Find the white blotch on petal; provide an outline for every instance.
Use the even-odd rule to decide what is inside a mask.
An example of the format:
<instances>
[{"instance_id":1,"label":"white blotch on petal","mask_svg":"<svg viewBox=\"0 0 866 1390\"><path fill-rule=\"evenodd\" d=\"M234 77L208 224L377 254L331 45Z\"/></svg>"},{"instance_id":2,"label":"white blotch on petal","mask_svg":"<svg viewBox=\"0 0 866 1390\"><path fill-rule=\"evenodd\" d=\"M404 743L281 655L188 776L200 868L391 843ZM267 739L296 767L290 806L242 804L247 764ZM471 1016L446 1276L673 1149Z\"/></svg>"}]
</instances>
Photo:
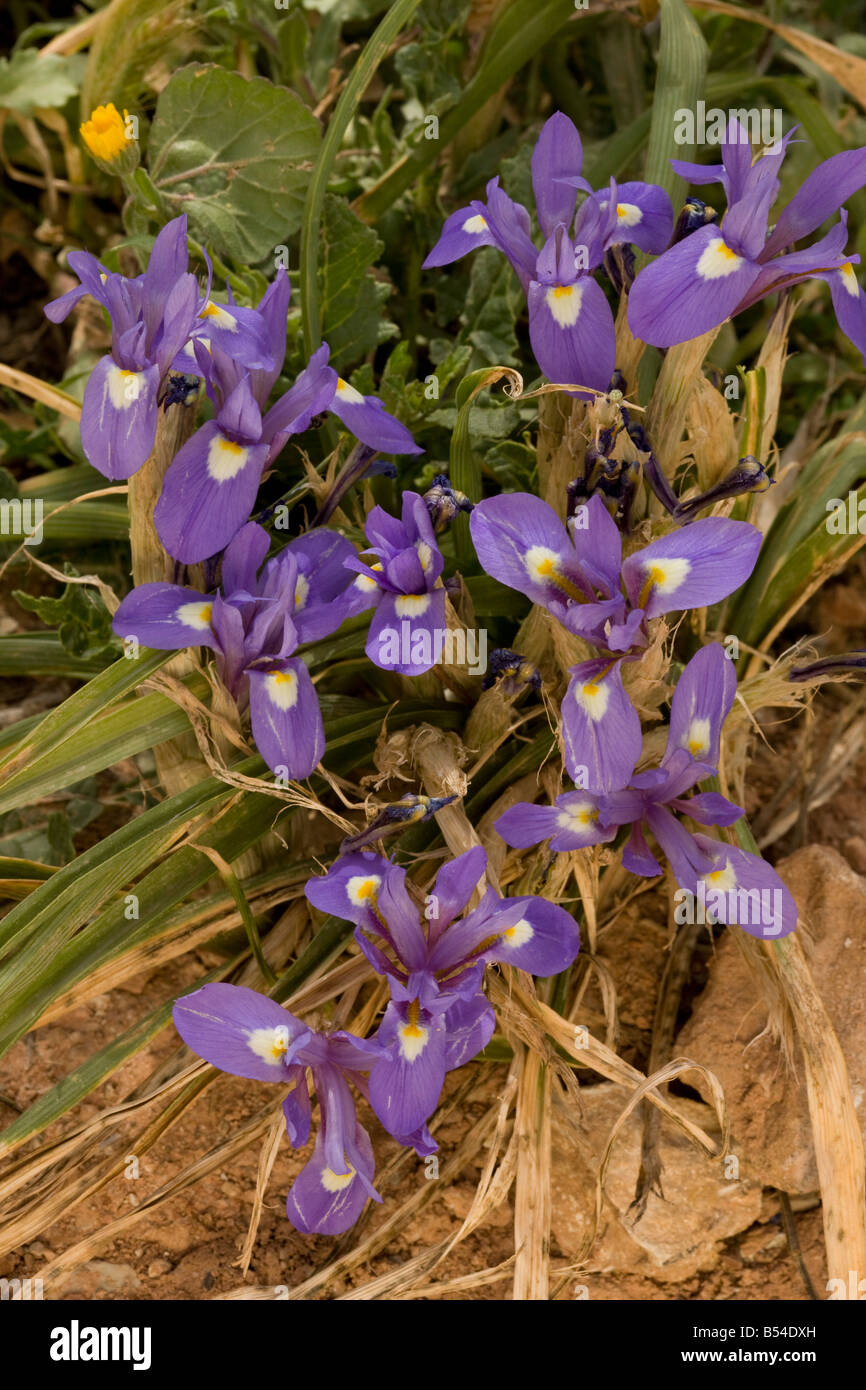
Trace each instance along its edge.
<instances>
[{"instance_id":1,"label":"white blotch on petal","mask_svg":"<svg viewBox=\"0 0 866 1390\"><path fill-rule=\"evenodd\" d=\"M145 373L130 371L114 366L109 369L107 379L109 396L112 404L118 410L128 409L138 401L144 388Z\"/></svg>"},{"instance_id":2,"label":"white blotch on petal","mask_svg":"<svg viewBox=\"0 0 866 1390\"><path fill-rule=\"evenodd\" d=\"M653 594L667 595L673 593L682 585L692 568L690 561L682 557L666 557L652 560L646 567L647 580L651 583Z\"/></svg>"},{"instance_id":3,"label":"white blotch on petal","mask_svg":"<svg viewBox=\"0 0 866 1390\"><path fill-rule=\"evenodd\" d=\"M182 605L176 610L175 618L186 625L201 631L209 629L211 625L212 607L210 603L202 603L198 601L193 601Z\"/></svg>"},{"instance_id":4,"label":"white blotch on petal","mask_svg":"<svg viewBox=\"0 0 866 1390\"><path fill-rule=\"evenodd\" d=\"M350 902L356 906L367 906L371 900L375 900L381 881L380 875L355 875L346 882L346 891Z\"/></svg>"},{"instance_id":5,"label":"white blotch on petal","mask_svg":"<svg viewBox=\"0 0 866 1390\"><path fill-rule=\"evenodd\" d=\"M429 1039L429 1030L417 1024L407 1023L397 1030L398 1043L403 1060L412 1063L419 1057L424 1050Z\"/></svg>"},{"instance_id":6,"label":"white blotch on petal","mask_svg":"<svg viewBox=\"0 0 866 1390\"><path fill-rule=\"evenodd\" d=\"M462 225L461 230L470 234L477 235L483 233L487 228L487 223L484 217L480 214L475 214L467 219Z\"/></svg>"},{"instance_id":7,"label":"white blotch on petal","mask_svg":"<svg viewBox=\"0 0 866 1390\"><path fill-rule=\"evenodd\" d=\"M553 286L548 289L545 296L545 301L552 317L558 326L562 328L570 328L576 323L580 313L583 294L583 286L579 284L565 286Z\"/></svg>"},{"instance_id":8,"label":"white blotch on petal","mask_svg":"<svg viewBox=\"0 0 866 1390\"><path fill-rule=\"evenodd\" d=\"M267 1063L282 1067L284 1057L288 1048L289 1036L288 1025L258 1028L248 1033L247 1044L256 1056Z\"/></svg>"},{"instance_id":9,"label":"white blotch on petal","mask_svg":"<svg viewBox=\"0 0 866 1390\"><path fill-rule=\"evenodd\" d=\"M594 805L589 801L582 801L561 805L557 818L558 825L565 830L578 833L589 829L597 818L598 812Z\"/></svg>"},{"instance_id":10,"label":"white blotch on petal","mask_svg":"<svg viewBox=\"0 0 866 1390\"><path fill-rule=\"evenodd\" d=\"M238 320L227 309L214 303L209 302L202 311L202 317L209 319L214 326L235 333L238 329Z\"/></svg>"},{"instance_id":11,"label":"white blotch on petal","mask_svg":"<svg viewBox=\"0 0 866 1390\"><path fill-rule=\"evenodd\" d=\"M502 932L502 942L504 946L511 948L521 947L531 940L534 935L534 930L528 920L522 919Z\"/></svg>"},{"instance_id":12,"label":"white blotch on petal","mask_svg":"<svg viewBox=\"0 0 866 1390\"><path fill-rule=\"evenodd\" d=\"M283 711L293 708L297 703L299 691L297 677L294 672L274 672L267 677L267 691L270 701Z\"/></svg>"},{"instance_id":13,"label":"white blotch on petal","mask_svg":"<svg viewBox=\"0 0 866 1390\"><path fill-rule=\"evenodd\" d=\"M843 286L847 293L856 298L859 297L860 287L852 265L848 262L840 268L839 273Z\"/></svg>"},{"instance_id":14,"label":"white blotch on petal","mask_svg":"<svg viewBox=\"0 0 866 1390\"><path fill-rule=\"evenodd\" d=\"M621 227L630 228L641 222L643 218L643 213L640 207L632 203L618 203L616 208L618 224Z\"/></svg>"},{"instance_id":15,"label":"white blotch on petal","mask_svg":"<svg viewBox=\"0 0 866 1390\"><path fill-rule=\"evenodd\" d=\"M229 440L219 432L211 441L208 449L207 466L208 473L216 482L231 481L246 465L249 453L248 448Z\"/></svg>"},{"instance_id":16,"label":"white blotch on petal","mask_svg":"<svg viewBox=\"0 0 866 1390\"><path fill-rule=\"evenodd\" d=\"M697 273L705 280L713 280L726 277L737 271L743 263L743 258L729 248L721 237L716 237L706 246L699 259L696 266Z\"/></svg>"},{"instance_id":17,"label":"white blotch on petal","mask_svg":"<svg viewBox=\"0 0 866 1390\"><path fill-rule=\"evenodd\" d=\"M341 378L338 378L336 392L342 401L348 404L362 404L364 401L364 396L358 391Z\"/></svg>"},{"instance_id":18,"label":"white blotch on petal","mask_svg":"<svg viewBox=\"0 0 866 1390\"><path fill-rule=\"evenodd\" d=\"M374 592L379 586L376 581L366 574L359 573L354 583L355 587L359 588L362 592ZM383 567L382 563L377 563L369 567L375 571L381 571Z\"/></svg>"},{"instance_id":19,"label":"white blotch on petal","mask_svg":"<svg viewBox=\"0 0 866 1390\"><path fill-rule=\"evenodd\" d=\"M296 612L303 609L307 601L310 586L309 581L306 576L299 574L297 578L295 589L295 600L294 604Z\"/></svg>"},{"instance_id":20,"label":"white blotch on petal","mask_svg":"<svg viewBox=\"0 0 866 1390\"><path fill-rule=\"evenodd\" d=\"M586 715L594 722L598 722L603 719L607 712L610 698L610 688L608 682L590 681L583 684L578 684L575 688L575 700Z\"/></svg>"},{"instance_id":21,"label":"white blotch on petal","mask_svg":"<svg viewBox=\"0 0 866 1390\"><path fill-rule=\"evenodd\" d=\"M423 571L427 572L431 568L432 554L432 550L428 543L421 540L417 540L415 546L419 560Z\"/></svg>"},{"instance_id":22,"label":"white blotch on petal","mask_svg":"<svg viewBox=\"0 0 866 1390\"><path fill-rule=\"evenodd\" d=\"M707 754L710 748L710 721L706 718L695 718L691 722L687 731L682 740L682 746L688 749L692 756L697 757Z\"/></svg>"},{"instance_id":23,"label":"white blotch on petal","mask_svg":"<svg viewBox=\"0 0 866 1390\"><path fill-rule=\"evenodd\" d=\"M714 870L702 877L708 890L719 891L727 893L736 889L737 885L736 875L730 861L726 861L724 868Z\"/></svg>"},{"instance_id":24,"label":"white blotch on petal","mask_svg":"<svg viewBox=\"0 0 866 1390\"><path fill-rule=\"evenodd\" d=\"M321 1174L321 1184L328 1192L335 1193L345 1189L353 1180L356 1174L356 1170L348 1164L348 1172L344 1174L337 1174L332 1169L325 1167Z\"/></svg>"},{"instance_id":25,"label":"white blotch on petal","mask_svg":"<svg viewBox=\"0 0 866 1390\"><path fill-rule=\"evenodd\" d=\"M395 609L398 616L407 618L418 617L424 614L430 606L432 599L430 594L422 594L418 595L408 595L400 596L395 599Z\"/></svg>"},{"instance_id":26,"label":"white blotch on petal","mask_svg":"<svg viewBox=\"0 0 866 1390\"><path fill-rule=\"evenodd\" d=\"M526 552L525 559L526 568L531 579L536 582L542 582L560 571L560 557L556 551L543 546L533 546Z\"/></svg>"}]
</instances>

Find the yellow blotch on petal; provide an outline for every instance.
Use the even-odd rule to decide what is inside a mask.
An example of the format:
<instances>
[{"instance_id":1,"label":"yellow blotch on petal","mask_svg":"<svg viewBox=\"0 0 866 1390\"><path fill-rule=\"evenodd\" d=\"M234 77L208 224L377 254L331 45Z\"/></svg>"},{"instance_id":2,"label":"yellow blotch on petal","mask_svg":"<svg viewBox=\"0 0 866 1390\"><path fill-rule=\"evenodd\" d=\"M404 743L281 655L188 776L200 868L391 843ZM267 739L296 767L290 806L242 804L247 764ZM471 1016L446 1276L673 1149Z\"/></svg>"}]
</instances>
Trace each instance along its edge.
<instances>
[{"instance_id":1,"label":"yellow blotch on petal","mask_svg":"<svg viewBox=\"0 0 866 1390\"><path fill-rule=\"evenodd\" d=\"M382 879L376 875L357 875L350 878L346 884L346 891L350 901L356 906L369 905L375 907L377 892Z\"/></svg>"}]
</instances>

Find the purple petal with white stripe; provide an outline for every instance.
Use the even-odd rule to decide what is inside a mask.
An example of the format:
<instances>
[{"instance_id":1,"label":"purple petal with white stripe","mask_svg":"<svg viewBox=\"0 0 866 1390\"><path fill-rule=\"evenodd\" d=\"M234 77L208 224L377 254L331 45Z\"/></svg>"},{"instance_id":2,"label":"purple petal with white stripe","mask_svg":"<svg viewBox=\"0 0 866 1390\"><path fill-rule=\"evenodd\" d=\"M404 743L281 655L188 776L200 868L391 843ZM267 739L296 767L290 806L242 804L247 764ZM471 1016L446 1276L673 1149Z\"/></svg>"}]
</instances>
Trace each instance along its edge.
<instances>
[{"instance_id":1,"label":"purple petal with white stripe","mask_svg":"<svg viewBox=\"0 0 866 1390\"><path fill-rule=\"evenodd\" d=\"M505 811L494 824L494 828L510 846L525 848L549 838L551 850L567 851L609 841L615 837L616 826L600 825L597 798L586 792L576 791L558 796L554 806L537 806L530 803L519 803Z\"/></svg>"},{"instance_id":2,"label":"purple petal with white stripe","mask_svg":"<svg viewBox=\"0 0 866 1390\"><path fill-rule=\"evenodd\" d=\"M535 602L547 607L555 599L564 608L566 594L554 581L559 577L585 589L576 554L563 523L549 505L533 495L520 493L500 495L477 503L470 516L470 532L479 561L486 572L501 583L527 595Z\"/></svg>"},{"instance_id":3,"label":"purple petal with white stripe","mask_svg":"<svg viewBox=\"0 0 866 1390\"><path fill-rule=\"evenodd\" d=\"M719 325L734 312L758 276L760 267L728 245L721 231L715 225L707 225L682 240L639 273L629 294L628 323L634 336L659 347L666 347L694 338Z\"/></svg>"},{"instance_id":4,"label":"purple petal with white stripe","mask_svg":"<svg viewBox=\"0 0 866 1390\"><path fill-rule=\"evenodd\" d=\"M542 284L533 279L528 288L529 328L531 345L538 365L551 382L607 390L615 365L616 351L614 322L610 307L600 286L589 276L582 276L573 283L565 285Z\"/></svg>"},{"instance_id":5,"label":"purple petal with white stripe","mask_svg":"<svg viewBox=\"0 0 866 1390\"><path fill-rule=\"evenodd\" d=\"M362 851L341 856L325 875L308 880L304 890L308 900L321 911L332 914L378 934L382 930L376 907L379 893L387 874L403 875L405 871L392 864L381 856L370 851Z\"/></svg>"},{"instance_id":6,"label":"purple petal with white stripe","mask_svg":"<svg viewBox=\"0 0 866 1390\"><path fill-rule=\"evenodd\" d=\"M259 752L273 772L285 767L288 778L305 779L318 764L325 750L325 737L318 697L306 666L300 659L283 662L274 670L266 672L252 669L248 671L250 686L250 712L253 738Z\"/></svg>"},{"instance_id":7,"label":"purple petal with white stripe","mask_svg":"<svg viewBox=\"0 0 866 1390\"><path fill-rule=\"evenodd\" d=\"M212 1065L223 1071L246 1078L284 1083L288 1080L287 1061L310 1034L310 1030L273 1000L249 988L215 982L179 999L173 1005L173 1023L186 1044Z\"/></svg>"},{"instance_id":8,"label":"purple petal with white stripe","mask_svg":"<svg viewBox=\"0 0 866 1390\"><path fill-rule=\"evenodd\" d=\"M721 729L736 696L737 680L734 666L721 644L713 643L702 648L686 665L677 683L672 700L668 740L662 766L666 766L677 749L685 749L695 758L719 766Z\"/></svg>"},{"instance_id":9,"label":"purple petal with white stripe","mask_svg":"<svg viewBox=\"0 0 866 1390\"><path fill-rule=\"evenodd\" d=\"M626 590L633 606L644 610L648 619L671 611L708 606L733 593L750 575L756 562L761 542L761 533L749 523L726 518L704 518L663 537L627 558L622 571Z\"/></svg>"},{"instance_id":10,"label":"purple petal with white stripe","mask_svg":"<svg viewBox=\"0 0 866 1390\"><path fill-rule=\"evenodd\" d=\"M410 676L424 674L435 665L440 655L437 651L437 635L445 632L445 590L440 588L431 592L411 595L384 593L372 618L365 649L368 658L379 668Z\"/></svg>"},{"instance_id":11,"label":"purple petal with white stripe","mask_svg":"<svg viewBox=\"0 0 866 1390\"><path fill-rule=\"evenodd\" d=\"M155 436L157 420L157 392L160 373L156 366L145 366L140 370L129 370L118 365L111 356L104 356L95 366L88 380L82 403L81 426L82 446L89 462L106 477L113 480L126 479L139 470L150 454Z\"/></svg>"},{"instance_id":12,"label":"purple petal with white stripe","mask_svg":"<svg viewBox=\"0 0 866 1390\"><path fill-rule=\"evenodd\" d=\"M557 974L571 965L579 952L580 938L577 922L564 908L536 896L529 896L516 899L507 899L505 905L510 909L518 902L522 909L520 919L512 922L501 931L498 942L485 953L487 958L506 963L540 977L546 977ZM497 918L495 913L490 920L491 930L496 931Z\"/></svg>"},{"instance_id":13,"label":"purple petal with white stripe","mask_svg":"<svg viewBox=\"0 0 866 1390\"><path fill-rule=\"evenodd\" d=\"M616 209L617 217L615 226L606 239L608 246L620 243L630 243L651 254L658 254L664 251L670 241L673 230L674 216L670 198L660 186L638 181L631 181L617 185ZM592 195L604 213L607 209L610 196L608 190L600 190Z\"/></svg>"},{"instance_id":14,"label":"purple petal with white stripe","mask_svg":"<svg viewBox=\"0 0 866 1390\"><path fill-rule=\"evenodd\" d=\"M420 1127L436 1109L446 1072L445 1037L442 1015L436 1017L412 1004L388 1004L376 1037L388 1050L388 1055L374 1064L369 1077L370 1102L379 1120L390 1133L397 1135L410 1133Z\"/></svg>"},{"instance_id":15,"label":"purple petal with white stripe","mask_svg":"<svg viewBox=\"0 0 866 1390\"><path fill-rule=\"evenodd\" d=\"M627 784L640 754L642 743L640 719L623 687L620 661L594 660L571 668L571 680L562 704L562 733L566 769L573 781L593 792L615 791Z\"/></svg>"},{"instance_id":16,"label":"purple petal with white stripe","mask_svg":"<svg viewBox=\"0 0 866 1390\"><path fill-rule=\"evenodd\" d=\"M201 645L216 649L220 646L211 624L214 598L194 590L167 583L157 582L138 585L122 601L112 621L113 631L122 638L135 636L140 644L159 650L166 650Z\"/></svg>"},{"instance_id":17,"label":"purple petal with white stripe","mask_svg":"<svg viewBox=\"0 0 866 1390\"><path fill-rule=\"evenodd\" d=\"M468 999L458 999L446 1012L443 1020L446 1040L445 1049L445 1063L447 1072L453 1070L473 1059L486 1046L493 1034L496 1021L494 1012L484 996L479 993Z\"/></svg>"},{"instance_id":18,"label":"purple petal with white stripe","mask_svg":"<svg viewBox=\"0 0 866 1390\"><path fill-rule=\"evenodd\" d=\"M738 925L750 934L761 939L779 939L797 929L798 911L794 898L775 870L761 858L748 852L699 834L694 837L700 848L713 863L710 872L703 875L707 897L707 907L713 907L718 920ZM681 886L694 890L692 884L682 881ZM715 904L711 899L711 892L718 895Z\"/></svg>"},{"instance_id":19,"label":"purple petal with white stripe","mask_svg":"<svg viewBox=\"0 0 866 1390\"><path fill-rule=\"evenodd\" d=\"M301 1233L334 1236L347 1231L356 1223L369 1196L378 1201L382 1200L371 1187L375 1169L375 1160L369 1136L361 1124L355 1120L351 1159L347 1155L342 1169L337 1173L328 1165L322 1133L317 1137L312 1156L296 1179L288 1193L286 1208L288 1220Z\"/></svg>"},{"instance_id":20,"label":"purple petal with white stripe","mask_svg":"<svg viewBox=\"0 0 866 1390\"><path fill-rule=\"evenodd\" d=\"M175 457L166 474L161 495L154 510L154 521L159 537L169 554L185 563L196 563L224 549L246 520L254 504L268 449L267 444L239 444L224 434L216 420L211 420L197 430Z\"/></svg>"},{"instance_id":21,"label":"purple petal with white stripe","mask_svg":"<svg viewBox=\"0 0 866 1390\"><path fill-rule=\"evenodd\" d=\"M483 213L471 207L457 209L446 219L439 239L422 264L422 270L451 264L478 247L496 245Z\"/></svg>"}]
</instances>

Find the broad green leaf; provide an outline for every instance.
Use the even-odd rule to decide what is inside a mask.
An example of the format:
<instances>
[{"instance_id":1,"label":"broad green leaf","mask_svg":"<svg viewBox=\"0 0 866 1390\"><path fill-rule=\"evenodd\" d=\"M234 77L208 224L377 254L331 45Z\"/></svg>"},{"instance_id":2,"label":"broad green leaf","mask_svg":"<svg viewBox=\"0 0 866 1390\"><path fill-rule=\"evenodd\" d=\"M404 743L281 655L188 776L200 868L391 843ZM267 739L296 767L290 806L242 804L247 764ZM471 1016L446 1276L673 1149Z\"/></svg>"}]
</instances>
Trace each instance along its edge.
<instances>
[{"instance_id":1,"label":"broad green leaf","mask_svg":"<svg viewBox=\"0 0 866 1390\"><path fill-rule=\"evenodd\" d=\"M399 330L385 318L384 306L391 289L369 273L383 249L383 244L375 232L360 221L345 200L329 195L325 201L319 257L320 297L324 338L329 343L331 364L341 370L357 362Z\"/></svg>"},{"instance_id":2,"label":"broad green leaf","mask_svg":"<svg viewBox=\"0 0 866 1390\"><path fill-rule=\"evenodd\" d=\"M74 863L59 870L45 886L0 921L0 950L5 951L11 943L35 933L47 947L65 941L87 920L102 901L144 871L154 858L160 856L187 828L191 819L207 811L214 812L235 794L234 789L215 778L208 778L196 786L159 803L79 855ZM245 759L235 766L235 771L251 776L258 759Z\"/></svg>"},{"instance_id":3,"label":"broad green leaf","mask_svg":"<svg viewBox=\"0 0 866 1390\"><path fill-rule=\"evenodd\" d=\"M67 57L57 54L40 55L37 49L25 48L14 53L10 59L0 58L0 108L15 111L26 117L32 116L35 109L61 107L78 92L84 60L77 56Z\"/></svg>"},{"instance_id":4,"label":"broad green leaf","mask_svg":"<svg viewBox=\"0 0 866 1390\"><path fill-rule=\"evenodd\" d=\"M160 95L150 136L150 170L153 181L173 216L185 211L189 218L190 232L241 263L260 260L299 229L310 164L319 147L319 124L295 94L260 77L248 79L215 65L192 64L178 71Z\"/></svg>"}]
</instances>

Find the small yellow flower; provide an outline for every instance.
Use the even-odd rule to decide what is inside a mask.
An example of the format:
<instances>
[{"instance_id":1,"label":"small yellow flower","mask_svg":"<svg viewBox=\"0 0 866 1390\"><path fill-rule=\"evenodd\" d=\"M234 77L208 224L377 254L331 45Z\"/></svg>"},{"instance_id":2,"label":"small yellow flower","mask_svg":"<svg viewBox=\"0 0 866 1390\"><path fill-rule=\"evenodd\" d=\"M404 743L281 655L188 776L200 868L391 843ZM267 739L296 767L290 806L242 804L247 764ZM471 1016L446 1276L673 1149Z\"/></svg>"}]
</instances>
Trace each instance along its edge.
<instances>
[{"instance_id":1,"label":"small yellow flower","mask_svg":"<svg viewBox=\"0 0 866 1390\"><path fill-rule=\"evenodd\" d=\"M88 151L101 166L114 170L121 162L128 163L130 152L135 149L137 142L127 136L128 113L125 109L122 117L112 102L104 106L98 106L91 114L90 119L80 126L81 134Z\"/></svg>"}]
</instances>

